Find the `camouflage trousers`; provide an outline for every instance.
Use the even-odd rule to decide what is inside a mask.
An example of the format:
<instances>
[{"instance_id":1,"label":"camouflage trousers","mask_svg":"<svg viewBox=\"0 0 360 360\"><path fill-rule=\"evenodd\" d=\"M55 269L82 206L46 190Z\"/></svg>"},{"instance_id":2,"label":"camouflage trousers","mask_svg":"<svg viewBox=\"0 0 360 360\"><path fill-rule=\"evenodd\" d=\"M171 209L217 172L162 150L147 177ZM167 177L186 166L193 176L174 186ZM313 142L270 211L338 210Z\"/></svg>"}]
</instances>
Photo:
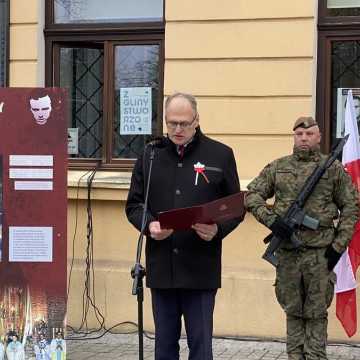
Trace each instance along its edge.
<instances>
[{"instance_id":1,"label":"camouflage trousers","mask_svg":"<svg viewBox=\"0 0 360 360\"><path fill-rule=\"evenodd\" d=\"M327 314L327 309L331 304L334 294L335 273L327 271L327 260L324 255L326 248L302 248L295 250L280 250L277 254L279 261L276 273L276 277L275 290L277 299L286 314L287 324L287 351L289 360L326 360L327 328L328 323Z\"/></svg>"}]
</instances>

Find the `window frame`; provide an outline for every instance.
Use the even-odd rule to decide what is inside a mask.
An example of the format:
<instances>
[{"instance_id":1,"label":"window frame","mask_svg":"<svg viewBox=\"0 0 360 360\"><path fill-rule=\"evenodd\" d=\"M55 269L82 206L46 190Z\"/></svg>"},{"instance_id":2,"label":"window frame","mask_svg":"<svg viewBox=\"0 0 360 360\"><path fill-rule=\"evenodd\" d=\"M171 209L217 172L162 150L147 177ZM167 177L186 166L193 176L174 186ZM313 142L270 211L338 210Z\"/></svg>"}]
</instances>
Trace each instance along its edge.
<instances>
[{"instance_id":1,"label":"window frame","mask_svg":"<svg viewBox=\"0 0 360 360\"><path fill-rule=\"evenodd\" d=\"M327 0L319 0L318 7L318 22L317 26L318 30L317 68L316 95L316 118L322 131L321 148L326 153L330 152L331 148L331 65L331 45L332 41L360 39L360 16L329 16L327 12Z\"/></svg>"},{"instance_id":2,"label":"window frame","mask_svg":"<svg viewBox=\"0 0 360 360\"><path fill-rule=\"evenodd\" d=\"M132 158L114 158L112 150L113 146L114 102L113 98L114 88L114 79L113 74L115 61L114 56L115 45L144 45L153 44L159 46L159 95L157 111L157 122L156 135L162 134L162 127L164 71L164 61L165 53L164 49L165 35L165 3L163 9L163 22L154 22L108 23L54 24L54 0L46 1L45 10L45 84L50 87L59 84L59 51L62 46L67 47L75 46L80 47L94 47L97 42L104 48L104 76L103 99L103 155L101 159L81 158L68 158L70 169L88 169L98 165L103 170L132 170L136 160Z\"/></svg>"},{"instance_id":3,"label":"window frame","mask_svg":"<svg viewBox=\"0 0 360 360\"><path fill-rule=\"evenodd\" d=\"M332 16L328 15L327 6L327 0L319 0L318 7L318 25L319 29L328 29L335 25L335 30L339 25L343 29L353 28L360 25L360 16Z\"/></svg>"}]
</instances>

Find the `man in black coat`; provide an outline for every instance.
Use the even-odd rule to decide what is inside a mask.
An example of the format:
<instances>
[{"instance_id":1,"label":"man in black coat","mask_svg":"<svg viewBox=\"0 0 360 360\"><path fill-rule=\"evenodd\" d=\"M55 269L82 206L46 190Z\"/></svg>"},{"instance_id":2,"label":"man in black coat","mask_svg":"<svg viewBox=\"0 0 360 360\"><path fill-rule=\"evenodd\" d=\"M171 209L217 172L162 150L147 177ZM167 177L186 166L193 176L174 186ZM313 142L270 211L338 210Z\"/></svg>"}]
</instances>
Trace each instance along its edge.
<instances>
[{"instance_id":1,"label":"man in black coat","mask_svg":"<svg viewBox=\"0 0 360 360\"><path fill-rule=\"evenodd\" d=\"M191 230L175 231L171 229L162 229L157 218L157 212L202 204L241 191L233 152L231 148L204 135L200 130L196 99L191 94L175 93L167 98L165 105L165 117L168 135L161 147L155 149L148 201L148 208L146 224L146 262L147 286L151 288L153 311L155 326L155 360L179 359L179 340L181 333L181 317L184 317L189 349L189 360L212 360L212 347L213 313L217 289L221 287L221 261L222 239L237 227L242 219L238 218L219 224L194 224ZM140 231L141 226L146 183L149 171L149 158L150 150L148 146L136 163L133 173L125 212L130 222ZM203 172L196 172L194 165L205 168Z\"/></svg>"}]
</instances>

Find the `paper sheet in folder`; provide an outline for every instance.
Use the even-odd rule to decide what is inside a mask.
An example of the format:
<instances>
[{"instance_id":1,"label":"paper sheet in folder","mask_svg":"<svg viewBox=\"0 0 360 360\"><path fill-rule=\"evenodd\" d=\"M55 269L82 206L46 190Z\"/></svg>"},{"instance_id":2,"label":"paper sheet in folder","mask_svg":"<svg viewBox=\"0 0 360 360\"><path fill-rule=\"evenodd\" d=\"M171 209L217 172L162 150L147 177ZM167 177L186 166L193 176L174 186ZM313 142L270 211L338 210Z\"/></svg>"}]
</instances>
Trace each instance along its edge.
<instances>
[{"instance_id":1,"label":"paper sheet in folder","mask_svg":"<svg viewBox=\"0 0 360 360\"><path fill-rule=\"evenodd\" d=\"M162 228L166 229L183 230L191 228L192 225L196 223L203 223L207 224L216 223L221 223L237 217L243 217L245 212L244 203L244 192L240 192L208 203L191 207L181 208L157 213Z\"/></svg>"}]
</instances>

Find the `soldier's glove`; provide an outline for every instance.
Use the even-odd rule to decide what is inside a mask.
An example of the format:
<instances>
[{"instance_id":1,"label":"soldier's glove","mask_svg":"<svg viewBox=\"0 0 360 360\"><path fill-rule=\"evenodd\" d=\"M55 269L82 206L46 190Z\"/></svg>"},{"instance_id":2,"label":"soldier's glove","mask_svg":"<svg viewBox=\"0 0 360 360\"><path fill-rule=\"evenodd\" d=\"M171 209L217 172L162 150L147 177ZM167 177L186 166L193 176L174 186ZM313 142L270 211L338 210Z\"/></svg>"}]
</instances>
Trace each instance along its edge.
<instances>
[{"instance_id":1,"label":"soldier's glove","mask_svg":"<svg viewBox=\"0 0 360 360\"><path fill-rule=\"evenodd\" d=\"M326 248L325 255L325 256L328 260L328 270L331 271L333 270L340 258L342 254L337 252L333 247L331 244Z\"/></svg>"},{"instance_id":2,"label":"soldier's glove","mask_svg":"<svg viewBox=\"0 0 360 360\"><path fill-rule=\"evenodd\" d=\"M270 227L270 229L274 235L280 238L285 240L290 239L293 233L293 229L286 223L285 223L281 217L277 216L276 219Z\"/></svg>"}]
</instances>

